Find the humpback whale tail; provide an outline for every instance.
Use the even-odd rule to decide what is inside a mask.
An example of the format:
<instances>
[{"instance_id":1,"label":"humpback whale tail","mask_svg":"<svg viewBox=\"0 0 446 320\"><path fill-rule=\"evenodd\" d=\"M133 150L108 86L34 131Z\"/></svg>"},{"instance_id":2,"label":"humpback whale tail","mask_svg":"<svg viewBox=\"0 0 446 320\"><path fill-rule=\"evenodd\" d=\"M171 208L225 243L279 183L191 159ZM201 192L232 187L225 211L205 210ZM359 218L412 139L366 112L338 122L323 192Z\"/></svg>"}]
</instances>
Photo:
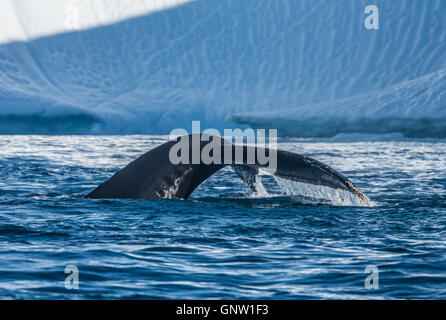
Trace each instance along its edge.
<instances>
[{"instance_id":1,"label":"humpback whale tail","mask_svg":"<svg viewBox=\"0 0 446 320\"><path fill-rule=\"evenodd\" d=\"M368 198L352 183L340 173L328 166L312 158L290 152L252 146L236 146L220 137L201 134L194 134L169 141L147 152L113 175L110 179L99 185L96 189L85 197L95 199L106 198L155 199L169 198L174 199L185 199L204 181L216 172L226 166L231 165L235 172L252 190L256 191L255 177L259 173L259 169L265 170L269 169L259 154L270 154L275 151L276 163L272 174L283 179L348 191L361 199L364 203L368 204ZM195 138L199 141L199 153L211 143L220 147L210 152L212 158L218 160L212 162L194 159L194 154L198 151L192 146ZM182 150L183 161L179 163L171 163L172 150L180 143L185 141L189 142L186 150ZM243 151L242 156L237 158L237 151ZM254 156L249 159L250 154Z\"/></svg>"}]
</instances>

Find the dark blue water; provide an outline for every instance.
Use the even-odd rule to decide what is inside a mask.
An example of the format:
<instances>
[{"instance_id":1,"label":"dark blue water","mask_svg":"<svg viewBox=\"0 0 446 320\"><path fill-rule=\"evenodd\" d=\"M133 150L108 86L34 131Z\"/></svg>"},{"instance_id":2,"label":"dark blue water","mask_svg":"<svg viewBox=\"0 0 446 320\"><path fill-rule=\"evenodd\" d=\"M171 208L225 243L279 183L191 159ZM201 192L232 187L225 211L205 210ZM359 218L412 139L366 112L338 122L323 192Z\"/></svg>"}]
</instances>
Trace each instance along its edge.
<instances>
[{"instance_id":1,"label":"dark blue water","mask_svg":"<svg viewBox=\"0 0 446 320\"><path fill-rule=\"evenodd\" d=\"M98 137L94 136L0 136L0 298L90 299L243 298L281 299L360 298L446 298L446 143L410 141L392 142L311 142L287 141L280 143L279 148L307 154L340 170L368 195L375 204L371 207L336 206L313 203L294 197L269 195L253 196L230 170L220 172L198 189L189 200L87 200L82 197L117 170L142 153L165 141L165 137L143 136ZM65 284L65 267L75 265L79 271L79 289L66 289ZM379 288L366 288L364 282L369 273L363 272L368 265L378 267Z\"/></svg>"}]
</instances>

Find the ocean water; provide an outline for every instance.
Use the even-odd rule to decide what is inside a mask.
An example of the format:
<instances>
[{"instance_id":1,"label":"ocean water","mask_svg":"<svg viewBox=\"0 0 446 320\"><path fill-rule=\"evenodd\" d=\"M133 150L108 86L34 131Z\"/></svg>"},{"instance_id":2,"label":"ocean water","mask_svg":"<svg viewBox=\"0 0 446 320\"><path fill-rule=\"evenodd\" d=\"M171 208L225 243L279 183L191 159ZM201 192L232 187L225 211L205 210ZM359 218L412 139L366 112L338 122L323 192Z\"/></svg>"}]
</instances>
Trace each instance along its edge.
<instances>
[{"instance_id":1,"label":"ocean water","mask_svg":"<svg viewBox=\"0 0 446 320\"><path fill-rule=\"evenodd\" d=\"M197 189L189 200L86 200L83 196L139 155L167 140L163 136L0 136L0 298L51 299L240 299L354 299L446 298L446 144L444 140L363 141L284 140L279 143L279 148L309 155L337 169L352 180L372 201L372 207L360 207L309 200L301 196L284 195L267 176L262 179L267 192L254 196L229 168L219 172ZM79 289L67 289L65 267L75 265L79 272ZM378 267L379 288L366 289L367 266Z\"/></svg>"}]
</instances>

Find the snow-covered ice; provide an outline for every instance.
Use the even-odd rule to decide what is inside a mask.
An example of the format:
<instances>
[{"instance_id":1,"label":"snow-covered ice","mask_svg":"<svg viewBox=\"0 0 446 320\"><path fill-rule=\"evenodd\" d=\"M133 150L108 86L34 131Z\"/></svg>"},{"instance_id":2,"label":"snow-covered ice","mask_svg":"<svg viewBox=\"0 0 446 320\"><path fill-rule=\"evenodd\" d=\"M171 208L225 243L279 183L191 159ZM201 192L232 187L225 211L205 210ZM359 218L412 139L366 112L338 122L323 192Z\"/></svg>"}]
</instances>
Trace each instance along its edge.
<instances>
[{"instance_id":1,"label":"snow-covered ice","mask_svg":"<svg viewBox=\"0 0 446 320\"><path fill-rule=\"evenodd\" d=\"M90 28L113 23L153 12L162 10L195 0L93 0L1 0L0 23L0 43L5 43L13 41L27 41L39 37L64 32L75 29L82 30Z\"/></svg>"}]
</instances>

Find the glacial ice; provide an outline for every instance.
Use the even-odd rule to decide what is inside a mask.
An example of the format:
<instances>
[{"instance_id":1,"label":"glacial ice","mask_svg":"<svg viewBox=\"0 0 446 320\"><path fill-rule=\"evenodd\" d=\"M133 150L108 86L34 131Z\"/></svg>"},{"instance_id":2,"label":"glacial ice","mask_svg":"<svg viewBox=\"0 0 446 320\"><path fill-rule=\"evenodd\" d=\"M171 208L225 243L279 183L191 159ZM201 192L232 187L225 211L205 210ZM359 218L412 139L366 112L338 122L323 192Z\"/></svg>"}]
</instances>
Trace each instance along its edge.
<instances>
[{"instance_id":1,"label":"glacial ice","mask_svg":"<svg viewBox=\"0 0 446 320\"><path fill-rule=\"evenodd\" d=\"M364 29L364 8L370 3L366 0L341 0L335 1L313 0L216 0L186 1L162 0L155 1L79 0L3 0L0 16L0 133L87 133L102 134L143 133L166 134L175 128L189 128L192 120L201 120L201 127L221 129L244 125L278 128L279 135L329 137L344 133L384 133L399 132L409 137L445 137L446 109L445 99L446 85L446 0L375 0L380 13L380 30ZM65 31L66 5L78 2L82 26L74 31Z\"/></svg>"}]
</instances>

